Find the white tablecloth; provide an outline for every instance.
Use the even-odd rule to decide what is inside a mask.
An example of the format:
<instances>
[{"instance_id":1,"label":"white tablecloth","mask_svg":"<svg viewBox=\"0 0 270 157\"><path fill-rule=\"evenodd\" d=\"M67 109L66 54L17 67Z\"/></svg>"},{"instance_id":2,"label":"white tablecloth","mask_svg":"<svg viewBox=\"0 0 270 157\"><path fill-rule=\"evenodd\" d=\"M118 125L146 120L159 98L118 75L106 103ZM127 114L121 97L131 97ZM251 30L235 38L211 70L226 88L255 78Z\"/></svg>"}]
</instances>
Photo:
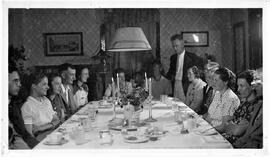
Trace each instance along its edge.
<instances>
[{"instance_id":1,"label":"white tablecloth","mask_svg":"<svg viewBox=\"0 0 270 157\"><path fill-rule=\"evenodd\" d=\"M75 141L71 139L67 133L64 137L69 141L62 145L46 145L43 143L47 140L46 138L37 145L34 149L93 149L102 148L109 149L132 148L136 149L155 148L216 148L232 148L231 144L218 133L214 135L209 136L198 134L198 130L203 130L211 128L211 127L207 122L200 118L197 118L197 122L198 122L200 126L187 134L179 134L179 127L174 120L174 112L167 105L157 101L154 103L152 112L153 118L159 120L151 125L157 126L164 130L168 131L166 135L161 137L158 141L149 141L145 143L128 143L124 142L123 137L120 131L110 130L113 135L113 143L110 145L101 145L99 137L99 131L103 129L108 129L108 122L113 116L113 108L99 109L99 113L97 114L95 122L92 123L93 129L90 131L85 133L86 138L88 142L80 145L76 145ZM75 115L68 120L59 127L63 128L73 125L70 121L79 117L80 115ZM140 119L143 120L149 117L149 111L147 107L141 112ZM138 131L129 132L129 134L134 134L136 135L143 134L147 126L139 127ZM189 108L185 109L186 114L187 113L195 114L194 111ZM178 106L185 106L185 104L178 102L172 102L178 104ZM121 118L124 115L118 112L117 117ZM86 106L80 110L83 111L88 107ZM94 103L99 103L97 102L91 102ZM58 131L56 129L54 132Z\"/></svg>"}]
</instances>

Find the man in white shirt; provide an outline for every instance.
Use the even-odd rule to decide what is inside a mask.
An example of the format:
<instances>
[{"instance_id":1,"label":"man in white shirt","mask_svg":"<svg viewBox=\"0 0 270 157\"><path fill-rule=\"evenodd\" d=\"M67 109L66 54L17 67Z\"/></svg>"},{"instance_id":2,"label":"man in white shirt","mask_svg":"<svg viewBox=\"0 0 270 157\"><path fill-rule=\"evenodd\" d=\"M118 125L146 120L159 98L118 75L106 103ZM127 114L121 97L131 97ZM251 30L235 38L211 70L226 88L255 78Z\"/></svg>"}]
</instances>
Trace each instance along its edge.
<instances>
[{"instance_id":1,"label":"man in white shirt","mask_svg":"<svg viewBox=\"0 0 270 157\"><path fill-rule=\"evenodd\" d=\"M73 92L73 88L72 86L73 82L76 78L76 71L75 67L71 64L67 63L63 63L65 64L60 65L60 74L62 78L63 83L61 86L61 90L60 94L65 102L66 106L67 115L70 116L74 113L76 112L77 108L76 101L75 103Z\"/></svg>"},{"instance_id":2,"label":"man in white shirt","mask_svg":"<svg viewBox=\"0 0 270 157\"><path fill-rule=\"evenodd\" d=\"M185 98L189 84L189 82L187 76L187 70L191 67L196 65L199 69L203 69L204 62L202 58L198 57L196 54L185 51L184 44L184 40L182 34L176 34L171 37L172 46L175 52L170 58L170 66L169 70L167 74L167 78L172 81L172 85L173 89L174 97L178 98L183 101L185 101Z\"/></svg>"}]
</instances>

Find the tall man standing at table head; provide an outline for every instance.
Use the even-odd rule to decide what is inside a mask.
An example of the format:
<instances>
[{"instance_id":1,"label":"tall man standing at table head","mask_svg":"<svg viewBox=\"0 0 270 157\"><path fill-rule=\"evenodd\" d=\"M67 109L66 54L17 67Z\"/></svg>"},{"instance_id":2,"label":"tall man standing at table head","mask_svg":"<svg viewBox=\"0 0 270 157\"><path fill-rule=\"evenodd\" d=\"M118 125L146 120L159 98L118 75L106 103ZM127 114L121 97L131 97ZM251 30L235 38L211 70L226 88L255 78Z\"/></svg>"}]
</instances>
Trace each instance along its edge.
<instances>
[{"instance_id":1,"label":"tall man standing at table head","mask_svg":"<svg viewBox=\"0 0 270 157\"><path fill-rule=\"evenodd\" d=\"M167 78L172 81L172 85L173 89L174 97L178 98L182 101L185 101L185 97L189 83L187 75L187 71L190 67L195 66L196 66L200 69L202 69L204 64L203 59L192 53L185 51L184 44L184 42L182 34L176 34L171 37L172 46L175 52L170 58L170 66L169 70L167 74Z\"/></svg>"},{"instance_id":2,"label":"tall man standing at table head","mask_svg":"<svg viewBox=\"0 0 270 157\"><path fill-rule=\"evenodd\" d=\"M74 99L73 90L73 86L72 88L73 82L76 78L76 71L75 67L71 64L67 63L63 63L65 64L60 65L60 73L63 81L62 82L60 95L61 95L65 103L65 105L68 117L75 113L77 109L77 105Z\"/></svg>"}]
</instances>

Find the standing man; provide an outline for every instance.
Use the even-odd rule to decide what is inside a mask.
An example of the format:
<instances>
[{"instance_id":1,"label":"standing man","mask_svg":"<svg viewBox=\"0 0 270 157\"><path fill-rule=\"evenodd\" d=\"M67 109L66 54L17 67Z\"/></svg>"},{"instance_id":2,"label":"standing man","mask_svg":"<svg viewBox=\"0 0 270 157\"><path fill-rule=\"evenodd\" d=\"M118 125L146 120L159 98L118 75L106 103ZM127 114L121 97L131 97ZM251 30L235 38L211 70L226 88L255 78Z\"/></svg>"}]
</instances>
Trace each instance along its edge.
<instances>
[{"instance_id":1,"label":"standing man","mask_svg":"<svg viewBox=\"0 0 270 157\"><path fill-rule=\"evenodd\" d=\"M71 64L67 63L63 63L65 64L60 65L60 74L61 76L63 81L61 86L61 90L60 94L65 102L66 106L66 114L69 118L73 113L75 113L77 109L77 105L74 99L73 90L73 86L72 88L73 82L76 78L76 71L75 67Z\"/></svg>"},{"instance_id":2,"label":"standing man","mask_svg":"<svg viewBox=\"0 0 270 157\"><path fill-rule=\"evenodd\" d=\"M182 101L185 101L185 97L187 92L187 89L189 85L189 81L187 75L187 70L191 67L196 65L199 69L203 69L203 65L204 65L203 59L199 57L195 54L185 51L184 46L184 42L182 34L176 34L171 37L172 46L175 52L170 58L170 66L169 70L167 74L167 77L172 83L174 97L178 98Z\"/></svg>"},{"instance_id":3,"label":"standing man","mask_svg":"<svg viewBox=\"0 0 270 157\"><path fill-rule=\"evenodd\" d=\"M9 73L8 77L9 81L8 80L9 89L8 87L9 95L9 123L9 149L27 149L32 148L39 143L35 138L28 133L25 127L20 108L20 106L17 101L16 97L18 96L19 91L21 87L20 78L18 72L18 70L14 67L9 67Z\"/></svg>"}]
</instances>

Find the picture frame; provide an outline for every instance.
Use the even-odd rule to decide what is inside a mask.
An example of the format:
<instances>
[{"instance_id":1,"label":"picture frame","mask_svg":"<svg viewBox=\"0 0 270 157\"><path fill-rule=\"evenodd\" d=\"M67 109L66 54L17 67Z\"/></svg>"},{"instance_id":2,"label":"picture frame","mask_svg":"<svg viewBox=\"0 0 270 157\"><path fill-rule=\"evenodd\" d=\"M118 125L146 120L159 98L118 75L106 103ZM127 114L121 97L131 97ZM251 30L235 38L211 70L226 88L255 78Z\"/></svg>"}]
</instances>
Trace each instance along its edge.
<instances>
[{"instance_id":1,"label":"picture frame","mask_svg":"<svg viewBox=\"0 0 270 157\"><path fill-rule=\"evenodd\" d=\"M184 41L184 46L187 47L205 47L209 46L209 35L208 31L190 31L186 32L182 32L183 37Z\"/></svg>"},{"instance_id":2,"label":"picture frame","mask_svg":"<svg viewBox=\"0 0 270 157\"><path fill-rule=\"evenodd\" d=\"M82 32L67 32L63 33L44 33L44 35L45 43L44 41L45 56L78 56L83 55L83 39Z\"/></svg>"}]
</instances>

